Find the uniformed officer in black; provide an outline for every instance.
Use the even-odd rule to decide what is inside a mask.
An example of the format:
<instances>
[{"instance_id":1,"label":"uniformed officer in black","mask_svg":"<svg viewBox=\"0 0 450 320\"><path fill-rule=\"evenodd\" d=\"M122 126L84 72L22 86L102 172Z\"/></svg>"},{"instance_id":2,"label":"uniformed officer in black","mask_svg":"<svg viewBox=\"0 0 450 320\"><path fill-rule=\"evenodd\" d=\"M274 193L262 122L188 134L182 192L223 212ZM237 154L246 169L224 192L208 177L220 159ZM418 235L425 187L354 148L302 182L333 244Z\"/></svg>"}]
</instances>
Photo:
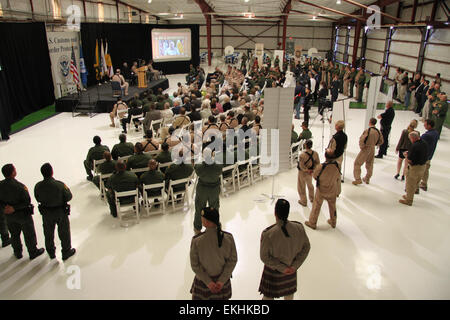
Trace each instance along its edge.
<instances>
[{"instance_id":1,"label":"uniformed officer in black","mask_svg":"<svg viewBox=\"0 0 450 320\"><path fill-rule=\"evenodd\" d=\"M395 116L395 112L393 108L393 101L389 100L386 104L386 108L385 112L379 115L378 119L382 120L380 122L381 126L380 130L383 136L383 144L380 146L378 155L374 157L377 158L383 158L383 156L387 155L387 151L389 143L389 135L391 130L391 126Z\"/></svg>"},{"instance_id":2,"label":"uniformed officer in black","mask_svg":"<svg viewBox=\"0 0 450 320\"><path fill-rule=\"evenodd\" d=\"M11 164L7 164L2 167L2 172L5 178L4 180L0 181L0 211L5 215L8 228L11 235L11 244L17 259L23 258L22 251L22 244L20 235L23 231L26 246L31 260L43 254L45 250L42 248L37 249L37 241L33 219L32 220L33 209L27 187L15 179L17 173L15 167Z\"/></svg>"},{"instance_id":3,"label":"uniformed officer in black","mask_svg":"<svg viewBox=\"0 0 450 320\"><path fill-rule=\"evenodd\" d=\"M42 216L46 250L52 260L55 258L55 247L54 238L55 226L58 226L58 235L61 241L62 253L62 259L66 260L75 254L76 250L71 247L71 239L69 218L70 210L68 203L72 198L72 194L70 190L64 183L53 178L53 168L48 162L41 166L41 172L44 179L36 184L34 191L35 198L39 204L38 208Z\"/></svg>"}]
</instances>

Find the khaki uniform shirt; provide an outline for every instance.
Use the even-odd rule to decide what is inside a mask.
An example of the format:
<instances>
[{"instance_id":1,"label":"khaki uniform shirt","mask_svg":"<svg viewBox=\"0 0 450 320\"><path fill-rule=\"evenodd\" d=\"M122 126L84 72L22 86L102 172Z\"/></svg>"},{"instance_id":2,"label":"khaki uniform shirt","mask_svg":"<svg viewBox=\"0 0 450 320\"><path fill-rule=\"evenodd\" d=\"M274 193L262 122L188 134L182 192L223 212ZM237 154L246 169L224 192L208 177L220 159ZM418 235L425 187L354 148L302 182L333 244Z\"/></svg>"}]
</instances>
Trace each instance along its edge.
<instances>
[{"instance_id":1,"label":"khaki uniform shirt","mask_svg":"<svg viewBox=\"0 0 450 320\"><path fill-rule=\"evenodd\" d=\"M197 278L207 285L213 281L211 277L218 277L218 282L226 283L230 278L237 262L237 253L235 243L232 234L225 232L221 248L218 247L217 230L214 228L207 228L206 231L194 236L191 242L190 255L191 266Z\"/></svg>"},{"instance_id":2,"label":"khaki uniform shirt","mask_svg":"<svg viewBox=\"0 0 450 320\"><path fill-rule=\"evenodd\" d=\"M331 197L336 196L337 192L337 183L341 176L340 171L336 165L331 162L329 162L326 167L322 172L320 176L319 187L320 193L325 197ZM319 164L315 169L313 173L313 177L317 180L322 168L324 164Z\"/></svg>"},{"instance_id":3,"label":"khaki uniform shirt","mask_svg":"<svg viewBox=\"0 0 450 320\"><path fill-rule=\"evenodd\" d=\"M310 250L310 243L303 226L300 222L292 221L288 221L286 224L286 229L290 237L286 237L281 228L283 223L282 221L278 221L277 223L269 227L262 232L261 236L260 253L260 257L263 263L268 267L283 273L287 267L292 267L297 270L304 262Z\"/></svg>"},{"instance_id":4,"label":"khaki uniform shirt","mask_svg":"<svg viewBox=\"0 0 450 320\"><path fill-rule=\"evenodd\" d=\"M312 170L320 164L320 161L319 156L317 152L312 150L305 150L300 154L299 161L299 167L301 171L305 171ZM310 154L312 156L312 160L310 156Z\"/></svg>"},{"instance_id":5,"label":"khaki uniform shirt","mask_svg":"<svg viewBox=\"0 0 450 320\"><path fill-rule=\"evenodd\" d=\"M371 128L366 129L360 137L359 141L359 145L361 150L368 149L372 149L376 147L374 146L380 146L384 141L383 137L380 132L380 131L373 127L369 127Z\"/></svg>"}]
</instances>

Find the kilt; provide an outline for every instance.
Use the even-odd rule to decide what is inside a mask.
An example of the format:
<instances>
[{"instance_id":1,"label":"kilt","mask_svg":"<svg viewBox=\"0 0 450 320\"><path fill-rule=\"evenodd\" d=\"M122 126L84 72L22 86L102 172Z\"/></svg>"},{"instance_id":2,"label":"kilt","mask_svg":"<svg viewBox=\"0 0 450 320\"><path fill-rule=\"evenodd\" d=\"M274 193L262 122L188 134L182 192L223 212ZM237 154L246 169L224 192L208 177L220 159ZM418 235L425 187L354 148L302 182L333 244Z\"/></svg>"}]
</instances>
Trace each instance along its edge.
<instances>
[{"instance_id":1,"label":"kilt","mask_svg":"<svg viewBox=\"0 0 450 320\"><path fill-rule=\"evenodd\" d=\"M231 281L229 280L225 283L222 289L219 293L212 293L208 287L199 279L195 277L191 287L190 293L192 294L192 300L228 300L231 298L232 294ZM218 276L216 277L211 277L214 282L217 282Z\"/></svg>"},{"instance_id":2,"label":"kilt","mask_svg":"<svg viewBox=\"0 0 450 320\"><path fill-rule=\"evenodd\" d=\"M264 268L259 288L259 292L265 296L271 298L278 298L286 296L293 294L297 291L297 274L296 272L290 275L286 275L270 268L264 265Z\"/></svg>"}]
</instances>

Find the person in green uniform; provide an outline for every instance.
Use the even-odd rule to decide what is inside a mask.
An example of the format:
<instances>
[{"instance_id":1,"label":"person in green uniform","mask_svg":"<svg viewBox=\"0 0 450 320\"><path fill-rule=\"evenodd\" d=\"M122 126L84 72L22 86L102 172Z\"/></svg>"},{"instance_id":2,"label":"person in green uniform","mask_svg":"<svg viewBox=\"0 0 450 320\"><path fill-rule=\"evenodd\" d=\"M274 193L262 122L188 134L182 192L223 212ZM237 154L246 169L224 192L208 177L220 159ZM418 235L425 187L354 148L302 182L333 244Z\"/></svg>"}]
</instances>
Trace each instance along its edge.
<instances>
[{"instance_id":1,"label":"person in green uniform","mask_svg":"<svg viewBox=\"0 0 450 320\"><path fill-rule=\"evenodd\" d=\"M148 93L148 98L150 102L156 102L157 100L156 96L151 88L150 90L149 88Z\"/></svg>"},{"instance_id":2,"label":"person in green uniform","mask_svg":"<svg viewBox=\"0 0 450 320\"><path fill-rule=\"evenodd\" d=\"M312 138L312 134L310 130L308 128L308 123L306 122L302 122L302 131L300 135L298 137L297 141L304 140L308 140Z\"/></svg>"},{"instance_id":3,"label":"person in green uniform","mask_svg":"<svg viewBox=\"0 0 450 320\"><path fill-rule=\"evenodd\" d=\"M194 170L192 165L183 161L184 157L184 153L182 149L179 152L179 158L175 159L174 163L167 168L165 173L166 189L168 188L169 182L171 180L177 180L187 178L192 175ZM174 192L184 191L184 185L177 185L173 187Z\"/></svg>"},{"instance_id":4,"label":"person in green uniform","mask_svg":"<svg viewBox=\"0 0 450 320\"><path fill-rule=\"evenodd\" d=\"M90 148L87 155L86 160L84 160L84 166L87 174L87 178L88 182L93 180L93 176L92 172L93 168L93 161L102 159L104 151L110 151L108 146L102 145L101 144L101 139L99 136L95 136L93 139L95 146Z\"/></svg>"},{"instance_id":5,"label":"person in green uniform","mask_svg":"<svg viewBox=\"0 0 450 320\"><path fill-rule=\"evenodd\" d=\"M445 121L448 110L447 96L446 93L442 92L439 96L439 101L434 103L433 106L433 112L432 110L433 119L435 122L435 129L438 133L440 139L440 136L442 129L444 121Z\"/></svg>"},{"instance_id":6,"label":"person in green uniform","mask_svg":"<svg viewBox=\"0 0 450 320\"><path fill-rule=\"evenodd\" d=\"M163 164L163 163L172 162L172 158L171 153L169 150L169 144L166 142L164 142L161 146L162 151L157 155L155 159L158 163ZM165 168L163 168L164 170L160 170L164 173L165 171Z\"/></svg>"},{"instance_id":7,"label":"person in green uniform","mask_svg":"<svg viewBox=\"0 0 450 320\"><path fill-rule=\"evenodd\" d=\"M55 227L58 226L58 235L61 241L62 253L62 259L65 260L74 255L76 251L71 245L71 238L69 217L70 211L70 207L68 203L72 198L72 194L69 188L64 183L53 178L53 168L48 162L41 166L41 172L44 179L36 184L34 190L34 194L36 199L39 204L39 210L42 216L46 250L51 260L55 258L55 246L54 239Z\"/></svg>"},{"instance_id":8,"label":"person in green uniform","mask_svg":"<svg viewBox=\"0 0 450 320\"><path fill-rule=\"evenodd\" d=\"M164 182L165 181L165 177L163 173L159 170L158 169L158 162L153 159L148 162L149 171L148 171L141 175L140 180L139 178L140 183L140 187L141 193L143 193L143 189L142 185L150 185ZM147 192L147 196L152 197L161 196L163 187L159 188L148 189ZM159 200L155 200L156 203Z\"/></svg>"},{"instance_id":9,"label":"person in green uniform","mask_svg":"<svg viewBox=\"0 0 450 320\"><path fill-rule=\"evenodd\" d=\"M361 103L363 98L363 93L366 81L365 76L363 69L362 70L361 68L360 73L357 83L358 91L358 97L357 102Z\"/></svg>"},{"instance_id":10,"label":"person in green uniform","mask_svg":"<svg viewBox=\"0 0 450 320\"><path fill-rule=\"evenodd\" d=\"M294 123L292 126L291 140L291 144L296 143L298 139L298 135L296 131L294 129Z\"/></svg>"},{"instance_id":11,"label":"person in green uniform","mask_svg":"<svg viewBox=\"0 0 450 320\"><path fill-rule=\"evenodd\" d=\"M106 184L107 188L107 198L110 209L111 214L113 217L117 217L117 209L115 201L115 192L119 192L130 191L135 190L139 184L139 180L135 174L126 170L126 165L122 161L118 161L116 165L116 173L109 178ZM134 202L134 197L132 196L127 198L123 198L120 200L121 204L132 203Z\"/></svg>"},{"instance_id":12,"label":"person in green uniform","mask_svg":"<svg viewBox=\"0 0 450 320\"><path fill-rule=\"evenodd\" d=\"M274 61L274 67L279 67L280 61L279 56L277 55Z\"/></svg>"},{"instance_id":13,"label":"person in green uniform","mask_svg":"<svg viewBox=\"0 0 450 320\"><path fill-rule=\"evenodd\" d=\"M355 68L351 68L350 79L349 77L350 83L349 94L350 92L349 98L353 98L353 92L355 84L355 80L356 78L357 72Z\"/></svg>"},{"instance_id":14,"label":"person in green uniform","mask_svg":"<svg viewBox=\"0 0 450 320\"><path fill-rule=\"evenodd\" d=\"M136 143L134 148L136 153L129 158L128 157L127 163L126 165L128 170L143 168L147 167L148 165L148 161L151 160L151 156L143 153L143 147L142 143L138 142L139 143Z\"/></svg>"},{"instance_id":15,"label":"person in green uniform","mask_svg":"<svg viewBox=\"0 0 450 320\"><path fill-rule=\"evenodd\" d=\"M22 259L22 244L20 236L23 231L26 246L31 261L45 252L44 248L37 248L37 241L33 218L32 219L33 209L28 190L26 186L15 179L17 175L15 167L11 164L7 164L2 167L2 173L5 179L0 182L0 212L5 216L8 229L11 236L10 240L16 259Z\"/></svg>"},{"instance_id":16,"label":"person in green uniform","mask_svg":"<svg viewBox=\"0 0 450 320\"><path fill-rule=\"evenodd\" d=\"M140 101L139 95L140 94L136 93L133 98L128 104L130 108L138 108L142 107L143 103L141 99Z\"/></svg>"},{"instance_id":17,"label":"person in green uniform","mask_svg":"<svg viewBox=\"0 0 450 320\"><path fill-rule=\"evenodd\" d=\"M105 159L105 162L101 163L98 167L98 172L103 175L110 174L115 172L116 161L112 159L111 153L105 150L103 158ZM92 182L98 187L96 188L100 188L100 175L94 177Z\"/></svg>"},{"instance_id":18,"label":"person in green uniform","mask_svg":"<svg viewBox=\"0 0 450 320\"><path fill-rule=\"evenodd\" d=\"M112 157L114 160L118 160L119 157L129 156L134 154L134 147L132 143L125 141L128 139L127 138L126 134L120 134L119 137L119 143L113 146L111 153Z\"/></svg>"},{"instance_id":19,"label":"person in green uniform","mask_svg":"<svg viewBox=\"0 0 450 320\"><path fill-rule=\"evenodd\" d=\"M344 76L346 72L344 67L342 64L339 70L339 82L340 80L339 88L339 92L342 93L343 93L344 80Z\"/></svg>"},{"instance_id":20,"label":"person in green uniform","mask_svg":"<svg viewBox=\"0 0 450 320\"><path fill-rule=\"evenodd\" d=\"M205 148L203 153L204 161L200 164L195 164L195 171L198 177L198 181L196 189L195 206L194 229L195 233L199 234L202 228L201 215L201 210L208 205L208 206L218 210L220 206L219 200L220 188L221 184L220 179L222 172L223 165L221 164L215 163L211 148Z\"/></svg>"},{"instance_id":21,"label":"person in green uniform","mask_svg":"<svg viewBox=\"0 0 450 320\"><path fill-rule=\"evenodd\" d=\"M246 65L248 58L246 54L244 53L243 52L241 59L241 64L240 69L243 70Z\"/></svg>"}]
</instances>

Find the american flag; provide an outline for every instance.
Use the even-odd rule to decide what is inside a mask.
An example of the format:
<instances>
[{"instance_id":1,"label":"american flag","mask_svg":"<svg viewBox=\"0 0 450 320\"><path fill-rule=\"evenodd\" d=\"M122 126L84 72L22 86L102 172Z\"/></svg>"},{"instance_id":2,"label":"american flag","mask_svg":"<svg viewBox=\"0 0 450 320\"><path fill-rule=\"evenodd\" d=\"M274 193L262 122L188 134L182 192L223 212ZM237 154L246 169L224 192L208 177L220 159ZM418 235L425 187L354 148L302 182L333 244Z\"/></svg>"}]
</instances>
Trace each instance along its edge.
<instances>
[{"instance_id":1,"label":"american flag","mask_svg":"<svg viewBox=\"0 0 450 320\"><path fill-rule=\"evenodd\" d=\"M75 56L74 49L72 45L72 51L70 65L70 72L73 76L73 80L76 85L79 86L80 81L79 76L78 69Z\"/></svg>"}]
</instances>

